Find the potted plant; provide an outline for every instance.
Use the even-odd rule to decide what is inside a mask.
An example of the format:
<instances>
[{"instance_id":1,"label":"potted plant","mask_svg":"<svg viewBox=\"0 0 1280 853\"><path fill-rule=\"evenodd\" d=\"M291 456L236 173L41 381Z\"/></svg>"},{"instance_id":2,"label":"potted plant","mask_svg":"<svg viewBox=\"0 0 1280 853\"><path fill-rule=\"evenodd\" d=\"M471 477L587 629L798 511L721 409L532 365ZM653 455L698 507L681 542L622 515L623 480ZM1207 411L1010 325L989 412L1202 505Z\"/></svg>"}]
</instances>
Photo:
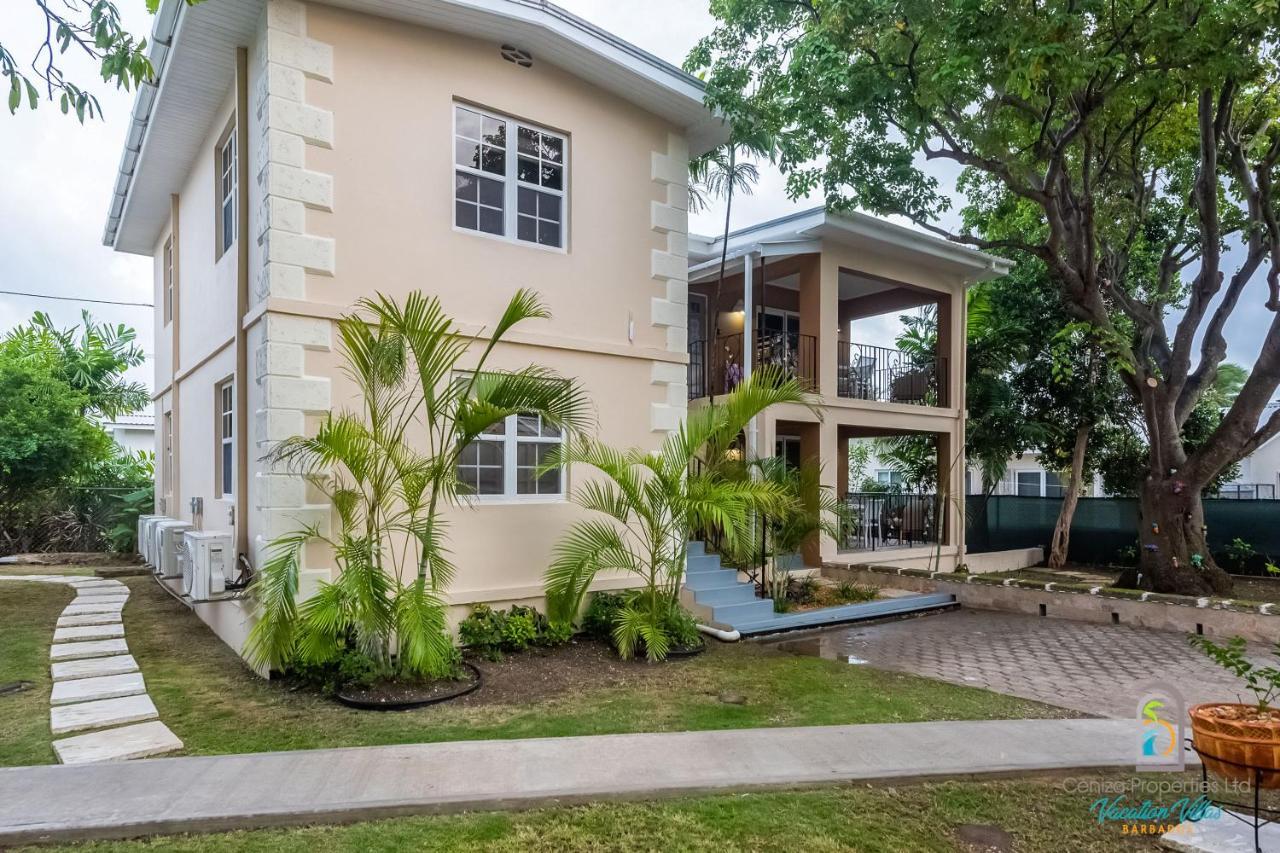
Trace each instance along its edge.
<instances>
[{"instance_id":1,"label":"potted plant","mask_svg":"<svg viewBox=\"0 0 1280 853\"><path fill-rule=\"evenodd\" d=\"M1192 636L1190 641L1221 666L1239 677L1255 698L1254 703L1207 703L1194 706L1190 710L1194 745L1207 769L1222 778L1258 784L1263 788L1280 788L1280 708L1273 705L1280 696L1280 667L1256 665L1246 657L1246 641L1241 637L1234 637L1222 646L1202 636ZM1275 646L1275 655L1280 659L1280 641Z\"/></svg>"}]
</instances>

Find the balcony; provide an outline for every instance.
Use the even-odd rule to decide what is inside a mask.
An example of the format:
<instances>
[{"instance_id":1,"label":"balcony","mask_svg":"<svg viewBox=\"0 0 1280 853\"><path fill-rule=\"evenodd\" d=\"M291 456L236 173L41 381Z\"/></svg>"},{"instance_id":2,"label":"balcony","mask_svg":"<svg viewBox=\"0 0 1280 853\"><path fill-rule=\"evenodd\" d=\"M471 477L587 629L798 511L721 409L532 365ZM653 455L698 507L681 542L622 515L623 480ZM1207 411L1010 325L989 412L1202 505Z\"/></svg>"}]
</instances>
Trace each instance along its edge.
<instances>
[{"instance_id":1,"label":"balcony","mask_svg":"<svg viewBox=\"0 0 1280 853\"><path fill-rule=\"evenodd\" d=\"M877 346L840 341L838 347L837 395L841 397L879 402L941 407L948 407L947 360L934 356L922 356Z\"/></svg>"},{"instance_id":2,"label":"balcony","mask_svg":"<svg viewBox=\"0 0 1280 853\"><path fill-rule=\"evenodd\" d=\"M689 399L726 394L743 380L743 335L739 333L716 337L713 347L705 341L691 341L689 345L688 386ZM817 390L818 343L815 336L788 332L757 334L753 351L753 369L768 367L780 368L787 375L798 379L810 389Z\"/></svg>"}]
</instances>

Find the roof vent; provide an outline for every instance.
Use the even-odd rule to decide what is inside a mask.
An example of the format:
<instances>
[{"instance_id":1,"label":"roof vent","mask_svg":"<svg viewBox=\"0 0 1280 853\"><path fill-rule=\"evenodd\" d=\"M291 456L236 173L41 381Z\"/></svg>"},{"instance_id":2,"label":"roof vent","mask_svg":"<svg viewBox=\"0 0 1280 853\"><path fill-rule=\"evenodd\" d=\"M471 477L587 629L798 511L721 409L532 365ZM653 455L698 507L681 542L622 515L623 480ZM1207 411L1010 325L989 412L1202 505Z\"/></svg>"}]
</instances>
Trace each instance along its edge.
<instances>
[{"instance_id":1,"label":"roof vent","mask_svg":"<svg viewBox=\"0 0 1280 853\"><path fill-rule=\"evenodd\" d=\"M528 68L532 67L533 61L530 52L524 49L508 44L503 44L500 49L501 55L505 60L516 64L524 68Z\"/></svg>"}]
</instances>

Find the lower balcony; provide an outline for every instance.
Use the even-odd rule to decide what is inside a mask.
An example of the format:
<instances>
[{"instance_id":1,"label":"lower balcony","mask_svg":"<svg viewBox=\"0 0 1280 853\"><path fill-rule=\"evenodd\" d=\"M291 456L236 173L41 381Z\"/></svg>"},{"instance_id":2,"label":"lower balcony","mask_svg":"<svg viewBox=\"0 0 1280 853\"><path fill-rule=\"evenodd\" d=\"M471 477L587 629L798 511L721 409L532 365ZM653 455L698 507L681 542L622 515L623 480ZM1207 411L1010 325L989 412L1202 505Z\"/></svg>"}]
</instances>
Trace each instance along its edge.
<instances>
[{"instance_id":1,"label":"lower balcony","mask_svg":"<svg viewBox=\"0 0 1280 853\"><path fill-rule=\"evenodd\" d=\"M841 528L837 548L842 551L874 551L897 548L907 548L928 544L936 544L941 526L941 507L935 494L891 492L852 492L842 498Z\"/></svg>"}]
</instances>

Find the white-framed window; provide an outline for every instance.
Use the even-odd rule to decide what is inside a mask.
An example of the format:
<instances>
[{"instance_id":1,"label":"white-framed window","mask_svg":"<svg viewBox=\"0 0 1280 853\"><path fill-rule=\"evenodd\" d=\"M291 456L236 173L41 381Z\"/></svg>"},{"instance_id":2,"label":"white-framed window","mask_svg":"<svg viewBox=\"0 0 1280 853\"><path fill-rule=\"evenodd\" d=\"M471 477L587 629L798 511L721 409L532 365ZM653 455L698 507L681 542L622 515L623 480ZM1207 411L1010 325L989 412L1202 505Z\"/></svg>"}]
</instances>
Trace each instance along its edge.
<instances>
[{"instance_id":1,"label":"white-framed window","mask_svg":"<svg viewBox=\"0 0 1280 853\"><path fill-rule=\"evenodd\" d=\"M802 463L801 444L800 437L792 435L778 435L775 439L775 456L781 458L788 469L799 469Z\"/></svg>"},{"instance_id":2,"label":"white-framed window","mask_svg":"<svg viewBox=\"0 0 1280 853\"><path fill-rule=\"evenodd\" d=\"M1035 470L1016 471L1014 485L1014 494L1021 496L1044 497L1056 498L1065 496L1065 487L1059 474L1055 471Z\"/></svg>"},{"instance_id":3,"label":"white-framed window","mask_svg":"<svg viewBox=\"0 0 1280 853\"><path fill-rule=\"evenodd\" d=\"M565 136L475 107L454 104L454 224L457 228L557 249L565 248L567 240L568 141Z\"/></svg>"},{"instance_id":4,"label":"white-framed window","mask_svg":"<svg viewBox=\"0 0 1280 853\"><path fill-rule=\"evenodd\" d=\"M233 121L219 147L218 157L220 200L219 255L226 252L235 242L237 221L237 170L236 127Z\"/></svg>"},{"instance_id":5,"label":"white-framed window","mask_svg":"<svg viewBox=\"0 0 1280 853\"><path fill-rule=\"evenodd\" d=\"M876 479L877 483L884 486L899 487L903 484L903 477L902 472L890 469L876 469Z\"/></svg>"},{"instance_id":6,"label":"white-framed window","mask_svg":"<svg viewBox=\"0 0 1280 853\"><path fill-rule=\"evenodd\" d=\"M220 384L218 388L219 422L218 430L219 440L219 463L218 470L221 493L224 497L234 496L235 449L234 451L234 382L229 380Z\"/></svg>"},{"instance_id":7,"label":"white-framed window","mask_svg":"<svg viewBox=\"0 0 1280 853\"><path fill-rule=\"evenodd\" d=\"M174 273L172 236L164 244L162 259L163 269L163 292L162 296L163 306L163 319L164 325L168 325L172 322L173 316Z\"/></svg>"},{"instance_id":8,"label":"white-framed window","mask_svg":"<svg viewBox=\"0 0 1280 853\"><path fill-rule=\"evenodd\" d=\"M563 444L563 434L559 427L545 421L537 414L518 414L492 426L476 440L463 449L457 465L457 474L463 492L487 499L506 499L519 500L563 498L565 493L563 470L559 468L538 475L538 469L547 461L552 450Z\"/></svg>"}]
</instances>

